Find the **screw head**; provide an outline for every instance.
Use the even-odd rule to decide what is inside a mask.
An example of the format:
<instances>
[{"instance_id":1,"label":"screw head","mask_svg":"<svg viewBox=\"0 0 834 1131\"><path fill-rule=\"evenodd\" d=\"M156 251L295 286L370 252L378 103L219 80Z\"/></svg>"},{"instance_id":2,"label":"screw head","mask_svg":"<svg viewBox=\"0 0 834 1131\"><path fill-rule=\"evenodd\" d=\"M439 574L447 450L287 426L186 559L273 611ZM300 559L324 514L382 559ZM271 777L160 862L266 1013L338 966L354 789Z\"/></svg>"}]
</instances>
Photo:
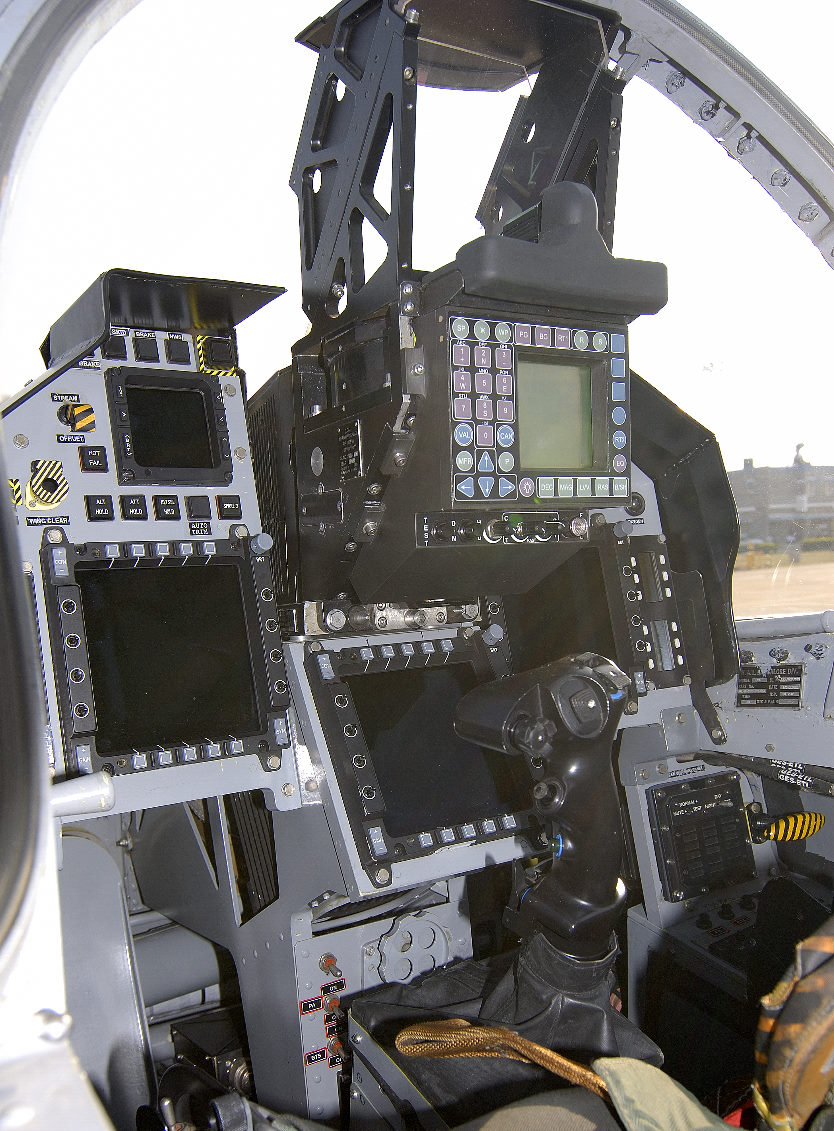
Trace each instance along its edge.
<instances>
[{"instance_id":1,"label":"screw head","mask_svg":"<svg viewBox=\"0 0 834 1131\"><path fill-rule=\"evenodd\" d=\"M27 436L23 434L14 434L13 441L14 446L20 449L25 449L29 444L29 440Z\"/></svg>"},{"instance_id":2,"label":"screw head","mask_svg":"<svg viewBox=\"0 0 834 1131\"><path fill-rule=\"evenodd\" d=\"M284 797L291 797L294 793L294 787L292 783L285 783L281 791Z\"/></svg>"}]
</instances>

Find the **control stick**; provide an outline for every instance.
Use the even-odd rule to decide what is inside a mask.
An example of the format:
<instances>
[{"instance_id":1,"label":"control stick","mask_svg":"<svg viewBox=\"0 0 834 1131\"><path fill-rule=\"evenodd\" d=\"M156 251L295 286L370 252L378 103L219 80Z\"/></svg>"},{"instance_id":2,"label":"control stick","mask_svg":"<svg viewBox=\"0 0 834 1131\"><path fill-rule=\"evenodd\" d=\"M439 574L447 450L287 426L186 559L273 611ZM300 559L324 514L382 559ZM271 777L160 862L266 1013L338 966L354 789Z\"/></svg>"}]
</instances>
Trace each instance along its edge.
<instances>
[{"instance_id":1,"label":"control stick","mask_svg":"<svg viewBox=\"0 0 834 1131\"><path fill-rule=\"evenodd\" d=\"M539 928L558 951L577 958L594 958L609 951L611 935L625 899L625 889L619 875L623 848L617 789L614 777L612 747L627 698L629 679L612 661L591 652L565 658L528 672L478 686L462 698L456 710L455 729L470 742L528 758L535 780L533 800L549 828L554 849L553 867L522 896L516 923L526 935Z\"/></svg>"}]
</instances>

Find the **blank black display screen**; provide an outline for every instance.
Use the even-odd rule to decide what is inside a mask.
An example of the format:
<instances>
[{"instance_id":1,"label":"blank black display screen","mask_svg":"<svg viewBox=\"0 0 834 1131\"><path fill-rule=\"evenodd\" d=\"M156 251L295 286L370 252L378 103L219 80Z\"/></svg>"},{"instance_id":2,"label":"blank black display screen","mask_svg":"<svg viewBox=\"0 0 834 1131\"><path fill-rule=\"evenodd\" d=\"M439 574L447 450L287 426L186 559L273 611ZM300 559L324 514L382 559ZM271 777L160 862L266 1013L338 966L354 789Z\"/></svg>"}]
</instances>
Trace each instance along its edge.
<instances>
[{"instance_id":1,"label":"blank black display screen","mask_svg":"<svg viewBox=\"0 0 834 1131\"><path fill-rule=\"evenodd\" d=\"M126 394L133 448L133 457L139 466L153 468L210 468L214 466L206 405L203 393L195 389L161 388L127 385Z\"/></svg>"},{"instance_id":2,"label":"blank black display screen","mask_svg":"<svg viewBox=\"0 0 834 1131\"><path fill-rule=\"evenodd\" d=\"M99 754L170 744L193 744L212 737L256 735L261 729L243 606L239 572L236 564L215 562L199 567L118 570L78 569L75 575L81 594L97 723L96 744Z\"/></svg>"},{"instance_id":3,"label":"blank black display screen","mask_svg":"<svg viewBox=\"0 0 834 1131\"><path fill-rule=\"evenodd\" d=\"M441 667L391 671L346 677L385 804L385 827L391 836L400 836L439 827L530 808L532 780L522 759L479 747L457 736L452 722L458 700L479 682L468 663Z\"/></svg>"}]
</instances>

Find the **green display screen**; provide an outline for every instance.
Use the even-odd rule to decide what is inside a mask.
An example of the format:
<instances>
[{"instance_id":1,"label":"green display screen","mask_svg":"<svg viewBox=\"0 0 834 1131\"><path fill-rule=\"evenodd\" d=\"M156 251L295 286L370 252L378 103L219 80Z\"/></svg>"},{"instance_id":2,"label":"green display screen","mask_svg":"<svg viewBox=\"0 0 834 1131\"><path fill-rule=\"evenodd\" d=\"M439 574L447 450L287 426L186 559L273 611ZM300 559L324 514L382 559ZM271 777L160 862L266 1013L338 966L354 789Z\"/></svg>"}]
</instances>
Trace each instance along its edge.
<instances>
[{"instance_id":1,"label":"green display screen","mask_svg":"<svg viewBox=\"0 0 834 1131\"><path fill-rule=\"evenodd\" d=\"M591 397L591 370L589 366L558 362L542 358L541 351L525 352L516 350L516 377L520 455L521 464L524 469L584 469L593 467Z\"/></svg>"}]
</instances>

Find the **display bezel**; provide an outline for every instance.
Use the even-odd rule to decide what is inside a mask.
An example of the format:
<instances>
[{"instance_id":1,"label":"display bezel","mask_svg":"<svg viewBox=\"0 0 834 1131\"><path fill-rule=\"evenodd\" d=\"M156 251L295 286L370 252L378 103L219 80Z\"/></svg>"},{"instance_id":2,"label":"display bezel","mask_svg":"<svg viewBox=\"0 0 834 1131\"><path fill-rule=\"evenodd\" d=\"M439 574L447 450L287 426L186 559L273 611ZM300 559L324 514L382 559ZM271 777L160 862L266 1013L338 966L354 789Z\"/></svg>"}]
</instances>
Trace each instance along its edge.
<instances>
[{"instance_id":1,"label":"display bezel","mask_svg":"<svg viewBox=\"0 0 834 1131\"><path fill-rule=\"evenodd\" d=\"M200 372L176 372L153 367L139 368L119 366L108 369L106 376L106 385L118 479L120 483L173 485L178 484L212 486L229 484L233 478L230 446L220 376ZM206 437L210 458L210 466L175 466L145 465L136 459L134 431L138 421L131 419L129 396L130 389L195 394L201 398L205 415Z\"/></svg>"},{"instance_id":2,"label":"display bezel","mask_svg":"<svg viewBox=\"0 0 834 1131\"><path fill-rule=\"evenodd\" d=\"M537 826L532 799L533 778L530 778L530 805L515 809L498 806L487 818L481 813L473 813L468 819L454 822L452 826L428 825L394 835L386 828L385 803L374 762L348 680L389 672L422 670L460 665L470 668L476 683L494 678L494 673L486 670L483 662L469 646L456 639L447 643L448 652L442 649L439 641L431 641L432 652L422 651L423 641L411 642L414 653L404 657L400 641L390 657L361 657L359 647L327 652L327 664L334 674L324 677L316 655L306 657L306 669L318 712L324 726L329 751L356 846L364 866L370 870L382 864L429 855L445 847L482 843L521 835L530 840ZM454 841L444 842L439 834L443 827L453 827ZM495 819L495 832L484 831L484 819ZM464 836L464 825L473 825L475 836ZM432 844L421 843L420 834L431 834ZM504 815L514 823L508 828L499 820ZM384 840L385 851L380 851L379 832Z\"/></svg>"},{"instance_id":3,"label":"display bezel","mask_svg":"<svg viewBox=\"0 0 834 1131\"><path fill-rule=\"evenodd\" d=\"M119 775L255 753L266 770L280 765L280 752L287 742L281 721L289 700L271 575L265 560L249 554L245 544L222 541L211 542L212 552L206 554L206 542L179 542L163 556L153 556L153 543L145 544L147 557L130 557L131 546L92 543L60 546L45 540L41 555L53 656L63 658L63 673L56 666L56 686L67 765L72 773L102 770ZM99 727L96 710L95 666L90 660L81 580L93 571L115 571L128 580L153 570L180 571L180 577L193 579L196 599L204 571L231 566L235 570L254 710L248 726L217 728L218 733L208 733L198 725L178 740L159 734L159 742L148 738L145 730L139 743L99 753L96 740ZM56 576L55 553L66 555L66 564ZM204 615L210 623L213 609L207 608Z\"/></svg>"}]
</instances>

